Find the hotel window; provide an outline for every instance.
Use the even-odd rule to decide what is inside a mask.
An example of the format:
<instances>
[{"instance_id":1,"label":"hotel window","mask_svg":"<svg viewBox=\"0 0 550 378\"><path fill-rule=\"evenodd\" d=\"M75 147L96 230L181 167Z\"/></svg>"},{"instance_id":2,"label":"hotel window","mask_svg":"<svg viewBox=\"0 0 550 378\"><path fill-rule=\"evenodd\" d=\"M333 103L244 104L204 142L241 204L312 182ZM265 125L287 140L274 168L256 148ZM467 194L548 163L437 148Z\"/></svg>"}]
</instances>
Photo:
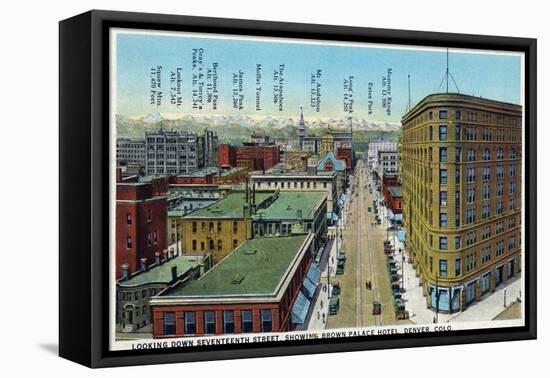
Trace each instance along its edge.
<instances>
[{"instance_id":1,"label":"hotel window","mask_svg":"<svg viewBox=\"0 0 550 378\"><path fill-rule=\"evenodd\" d=\"M441 147L440 150L440 154L439 158L440 162L446 162L447 160L447 148L445 147Z\"/></svg>"},{"instance_id":2,"label":"hotel window","mask_svg":"<svg viewBox=\"0 0 550 378\"><path fill-rule=\"evenodd\" d=\"M206 224L205 222L201 222L201 231L204 232L206 231Z\"/></svg>"},{"instance_id":3,"label":"hotel window","mask_svg":"<svg viewBox=\"0 0 550 378\"><path fill-rule=\"evenodd\" d=\"M504 152L503 148L499 148L497 151L496 155L496 159L498 160L502 160L504 157Z\"/></svg>"},{"instance_id":4,"label":"hotel window","mask_svg":"<svg viewBox=\"0 0 550 378\"><path fill-rule=\"evenodd\" d=\"M207 334L215 334L216 330L215 323L215 312L213 311L205 311L204 314L204 333Z\"/></svg>"},{"instance_id":5,"label":"hotel window","mask_svg":"<svg viewBox=\"0 0 550 378\"><path fill-rule=\"evenodd\" d=\"M222 232L222 224L221 222L217 222L217 230L218 232Z\"/></svg>"},{"instance_id":6,"label":"hotel window","mask_svg":"<svg viewBox=\"0 0 550 378\"><path fill-rule=\"evenodd\" d=\"M440 169L440 184L442 185L446 185L447 183L447 170L445 169Z\"/></svg>"},{"instance_id":7,"label":"hotel window","mask_svg":"<svg viewBox=\"0 0 550 378\"><path fill-rule=\"evenodd\" d=\"M127 225L131 225L132 223L132 215L131 213L127 213L126 216Z\"/></svg>"},{"instance_id":8,"label":"hotel window","mask_svg":"<svg viewBox=\"0 0 550 378\"><path fill-rule=\"evenodd\" d=\"M484 184L483 189L483 200L488 200L490 197L490 184Z\"/></svg>"},{"instance_id":9,"label":"hotel window","mask_svg":"<svg viewBox=\"0 0 550 378\"><path fill-rule=\"evenodd\" d=\"M473 167L467 169L467 175L468 183L471 183L475 182L475 168Z\"/></svg>"},{"instance_id":10,"label":"hotel window","mask_svg":"<svg viewBox=\"0 0 550 378\"><path fill-rule=\"evenodd\" d=\"M445 125L440 125L439 128L439 139L440 141L444 141L447 140L447 126Z\"/></svg>"},{"instance_id":11,"label":"hotel window","mask_svg":"<svg viewBox=\"0 0 550 378\"><path fill-rule=\"evenodd\" d=\"M457 163L461 162L461 149L460 147L456 147L455 150L456 154L455 152L455 162Z\"/></svg>"},{"instance_id":12,"label":"hotel window","mask_svg":"<svg viewBox=\"0 0 550 378\"><path fill-rule=\"evenodd\" d=\"M253 331L253 326L252 311L250 310L242 310L241 313L241 332L244 333L252 333Z\"/></svg>"},{"instance_id":13,"label":"hotel window","mask_svg":"<svg viewBox=\"0 0 550 378\"><path fill-rule=\"evenodd\" d=\"M132 238L128 236L126 240L126 247L127 249L131 249L132 247Z\"/></svg>"},{"instance_id":14,"label":"hotel window","mask_svg":"<svg viewBox=\"0 0 550 378\"><path fill-rule=\"evenodd\" d=\"M460 236L456 236L455 239L455 249L457 250L461 248L461 238Z\"/></svg>"},{"instance_id":15,"label":"hotel window","mask_svg":"<svg viewBox=\"0 0 550 378\"><path fill-rule=\"evenodd\" d=\"M429 140L431 141L433 138L433 127L431 124L429 127Z\"/></svg>"},{"instance_id":16,"label":"hotel window","mask_svg":"<svg viewBox=\"0 0 550 378\"><path fill-rule=\"evenodd\" d=\"M460 139L461 141L461 126L459 125L455 125L455 140L459 141Z\"/></svg>"},{"instance_id":17,"label":"hotel window","mask_svg":"<svg viewBox=\"0 0 550 378\"><path fill-rule=\"evenodd\" d=\"M460 169L458 168L456 168L455 173L455 184L459 184L460 182L460 178L461 174L460 173Z\"/></svg>"},{"instance_id":18,"label":"hotel window","mask_svg":"<svg viewBox=\"0 0 550 378\"><path fill-rule=\"evenodd\" d=\"M470 161L475 161L475 150L473 148L469 148L467 152L467 160Z\"/></svg>"},{"instance_id":19,"label":"hotel window","mask_svg":"<svg viewBox=\"0 0 550 378\"><path fill-rule=\"evenodd\" d=\"M514 249L515 249L516 245L516 240L514 236L513 236L509 238L508 243L508 250L510 251Z\"/></svg>"},{"instance_id":20,"label":"hotel window","mask_svg":"<svg viewBox=\"0 0 550 378\"><path fill-rule=\"evenodd\" d=\"M512 164L509 167L509 176L511 177L515 177L516 173L516 166Z\"/></svg>"},{"instance_id":21,"label":"hotel window","mask_svg":"<svg viewBox=\"0 0 550 378\"><path fill-rule=\"evenodd\" d=\"M428 115L429 116L429 120L432 120L433 118L433 113L431 110Z\"/></svg>"},{"instance_id":22,"label":"hotel window","mask_svg":"<svg viewBox=\"0 0 550 378\"><path fill-rule=\"evenodd\" d=\"M496 255L497 257L503 255L504 253L504 241L500 241L496 243Z\"/></svg>"},{"instance_id":23,"label":"hotel window","mask_svg":"<svg viewBox=\"0 0 550 378\"><path fill-rule=\"evenodd\" d=\"M197 240L192 240L192 250L195 251L196 251L197 247Z\"/></svg>"},{"instance_id":24,"label":"hotel window","mask_svg":"<svg viewBox=\"0 0 550 378\"><path fill-rule=\"evenodd\" d=\"M447 237L445 236L440 236L439 239L439 249L442 250L447 250L448 245L447 242Z\"/></svg>"},{"instance_id":25,"label":"hotel window","mask_svg":"<svg viewBox=\"0 0 550 378\"><path fill-rule=\"evenodd\" d=\"M475 222L475 209L473 208L467 208L466 213L466 224L470 224Z\"/></svg>"},{"instance_id":26,"label":"hotel window","mask_svg":"<svg viewBox=\"0 0 550 378\"><path fill-rule=\"evenodd\" d=\"M214 224L213 222L209 222L209 233L213 233L214 231Z\"/></svg>"},{"instance_id":27,"label":"hotel window","mask_svg":"<svg viewBox=\"0 0 550 378\"><path fill-rule=\"evenodd\" d=\"M443 259L439 260L439 276L442 277L446 277L447 275L447 261L446 259Z\"/></svg>"},{"instance_id":28,"label":"hotel window","mask_svg":"<svg viewBox=\"0 0 550 378\"><path fill-rule=\"evenodd\" d=\"M490 179L490 167L483 167L483 181L489 181Z\"/></svg>"},{"instance_id":29,"label":"hotel window","mask_svg":"<svg viewBox=\"0 0 550 378\"><path fill-rule=\"evenodd\" d=\"M188 335L192 335L196 334L196 316L195 312L185 312L184 315L184 320L185 334Z\"/></svg>"},{"instance_id":30,"label":"hotel window","mask_svg":"<svg viewBox=\"0 0 550 378\"><path fill-rule=\"evenodd\" d=\"M234 333L234 314L232 310L227 310L223 312L223 322L224 332L225 334L229 334Z\"/></svg>"},{"instance_id":31,"label":"hotel window","mask_svg":"<svg viewBox=\"0 0 550 378\"><path fill-rule=\"evenodd\" d=\"M475 188L468 188L467 191L467 203L471 204L471 203L475 202Z\"/></svg>"},{"instance_id":32,"label":"hotel window","mask_svg":"<svg viewBox=\"0 0 550 378\"><path fill-rule=\"evenodd\" d=\"M515 159L516 157L516 152L515 148L511 148L509 154L509 158L511 159Z\"/></svg>"},{"instance_id":33,"label":"hotel window","mask_svg":"<svg viewBox=\"0 0 550 378\"><path fill-rule=\"evenodd\" d=\"M433 272L433 257L430 257L429 260L429 266L430 272Z\"/></svg>"},{"instance_id":34,"label":"hotel window","mask_svg":"<svg viewBox=\"0 0 550 378\"><path fill-rule=\"evenodd\" d=\"M482 218L483 220L488 219L488 218L490 214L490 205L488 204L484 205L483 204L482 211Z\"/></svg>"},{"instance_id":35,"label":"hotel window","mask_svg":"<svg viewBox=\"0 0 550 378\"><path fill-rule=\"evenodd\" d=\"M264 332L271 332L272 330L272 317L271 310L269 309L262 309L261 312L261 331Z\"/></svg>"},{"instance_id":36,"label":"hotel window","mask_svg":"<svg viewBox=\"0 0 550 378\"><path fill-rule=\"evenodd\" d=\"M455 114L455 120L460 120L461 118L461 113L460 111L456 111Z\"/></svg>"},{"instance_id":37,"label":"hotel window","mask_svg":"<svg viewBox=\"0 0 550 378\"><path fill-rule=\"evenodd\" d=\"M498 201L496 204L496 213L499 215L503 213L503 205L502 201Z\"/></svg>"},{"instance_id":38,"label":"hotel window","mask_svg":"<svg viewBox=\"0 0 550 378\"><path fill-rule=\"evenodd\" d=\"M233 223L233 232L234 234L238 232L238 223L239 222L235 221Z\"/></svg>"},{"instance_id":39,"label":"hotel window","mask_svg":"<svg viewBox=\"0 0 550 378\"><path fill-rule=\"evenodd\" d=\"M447 191L440 191L440 206L447 206Z\"/></svg>"},{"instance_id":40,"label":"hotel window","mask_svg":"<svg viewBox=\"0 0 550 378\"><path fill-rule=\"evenodd\" d=\"M514 182L510 182L509 185L509 194L513 194L515 193L516 183Z\"/></svg>"},{"instance_id":41,"label":"hotel window","mask_svg":"<svg viewBox=\"0 0 550 378\"><path fill-rule=\"evenodd\" d=\"M209 241L209 250L213 251L214 249L214 241L215 240L211 239Z\"/></svg>"},{"instance_id":42,"label":"hotel window","mask_svg":"<svg viewBox=\"0 0 550 378\"><path fill-rule=\"evenodd\" d=\"M164 335L175 335L176 330L175 317L175 313L173 312L164 312Z\"/></svg>"},{"instance_id":43,"label":"hotel window","mask_svg":"<svg viewBox=\"0 0 550 378\"><path fill-rule=\"evenodd\" d=\"M490 160L490 150L487 148L485 148L482 155L483 160Z\"/></svg>"},{"instance_id":44,"label":"hotel window","mask_svg":"<svg viewBox=\"0 0 550 378\"><path fill-rule=\"evenodd\" d=\"M460 276L461 274L461 260L460 258L456 258L455 261L455 276Z\"/></svg>"},{"instance_id":45,"label":"hotel window","mask_svg":"<svg viewBox=\"0 0 550 378\"><path fill-rule=\"evenodd\" d=\"M447 213L440 213L440 227L447 227Z\"/></svg>"},{"instance_id":46,"label":"hotel window","mask_svg":"<svg viewBox=\"0 0 550 378\"><path fill-rule=\"evenodd\" d=\"M439 112L439 119L447 119L448 112L446 111L448 110L442 110L440 111Z\"/></svg>"},{"instance_id":47,"label":"hotel window","mask_svg":"<svg viewBox=\"0 0 550 378\"><path fill-rule=\"evenodd\" d=\"M509 201L509 210L511 211L515 209L515 198L510 198Z\"/></svg>"}]
</instances>

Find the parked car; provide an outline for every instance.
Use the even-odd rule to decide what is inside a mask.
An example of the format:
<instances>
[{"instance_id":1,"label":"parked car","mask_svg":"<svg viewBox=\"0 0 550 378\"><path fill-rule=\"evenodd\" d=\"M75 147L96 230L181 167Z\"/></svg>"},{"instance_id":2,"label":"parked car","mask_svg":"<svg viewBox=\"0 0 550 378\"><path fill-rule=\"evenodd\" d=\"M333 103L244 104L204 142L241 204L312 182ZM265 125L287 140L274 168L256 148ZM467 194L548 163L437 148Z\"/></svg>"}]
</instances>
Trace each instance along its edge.
<instances>
[{"instance_id":1,"label":"parked car","mask_svg":"<svg viewBox=\"0 0 550 378\"><path fill-rule=\"evenodd\" d=\"M330 299L329 304L329 315L335 315L338 313L339 307L339 299L338 297L334 297Z\"/></svg>"},{"instance_id":2,"label":"parked car","mask_svg":"<svg viewBox=\"0 0 550 378\"><path fill-rule=\"evenodd\" d=\"M332 284L332 295L338 296L341 292L341 288L339 283L337 282L336 282Z\"/></svg>"}]
</instances>

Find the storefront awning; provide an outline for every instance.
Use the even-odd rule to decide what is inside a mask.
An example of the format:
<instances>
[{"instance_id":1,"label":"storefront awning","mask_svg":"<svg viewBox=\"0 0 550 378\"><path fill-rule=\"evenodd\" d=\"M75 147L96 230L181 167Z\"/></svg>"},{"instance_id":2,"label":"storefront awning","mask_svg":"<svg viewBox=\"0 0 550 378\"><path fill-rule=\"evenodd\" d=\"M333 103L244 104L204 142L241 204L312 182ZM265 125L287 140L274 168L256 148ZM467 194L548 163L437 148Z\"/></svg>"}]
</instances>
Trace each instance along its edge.
<instances>
[{"instance_id":1,"label":"storefront awning","mask_svg":"<svg viewBox=\"0 0 550 378\"><path fill-rule=\"evenodd\" d=\"M338 217L336 213L332 212L327 212L326 216L328 221L329 220L338 221Z\"/></svg>"},{"instance_id":2,"label":"storefront awning","mask_svg":"<svg viewBox=\"0 0 550 378\"><path fill-rule=\"evenodd\" d=\"M301 324L305 323L311 302L307 299L305 295L300 291L296 300L292 308L292 323L297 324Z\"/></svg>"},{"instance_id":3,"label":"storefront awning","mask_svg":"<svg viewBox=\"0 0 550 378\"><path fill-rule=\"evenodd\" d=\"M317 286L317 285L313 283L310 279L306 277L303 283L302 290L305 295L308 299L312 299L314 297Z\"/></svg>"},{"instance_id":4,"label":"storefront awning","mask_svg":"<svg viewBox=\"0 0 550 378\"><path fill-rule=\"evenodd\" d=\"M316 285L319 283L321 274L321 271L316 264L311 264L309 269L306 275L306 277L310 279L312 283Z\"/></svg>"}]
</instances>

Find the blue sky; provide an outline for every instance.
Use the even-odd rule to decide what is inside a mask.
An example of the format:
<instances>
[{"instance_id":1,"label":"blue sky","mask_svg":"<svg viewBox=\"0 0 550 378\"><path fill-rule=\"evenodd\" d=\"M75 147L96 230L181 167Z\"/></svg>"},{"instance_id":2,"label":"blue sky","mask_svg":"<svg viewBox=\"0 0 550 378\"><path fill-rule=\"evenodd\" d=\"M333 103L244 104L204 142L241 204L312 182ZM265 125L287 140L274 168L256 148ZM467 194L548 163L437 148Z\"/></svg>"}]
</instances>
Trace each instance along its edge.
<instances>
[{"instance_id":1,"label":"blue sky","mask_svg":"<svg viewBox=\"0 0 550 378\"><path fill-rule=\"evenodd\" d=\"M266 40L219 39L178 35L131 34L119 32L116 39L117 101L117 114L135 116L158 112L189 114L240 114L254 116L296 117L299 113L299 107L303 105L305 117L343 117L348 115L343 106L344 78L354 75L354 116L377 121L398 122L406 111L408 99L407 75L411 74L411 100L413 105L428 94L446 90L439 87L445 72L446 50L410 50L392 46L384 48L299 43L288 43ZM450 49L450 70L462 93L519 104L521 100L521 60L519 56L467 52ZM218 84L220 96L218 109L214 111L208 103L202 110L193 110L191 104L192 48L203 48L205 68L215 62L219 65ZM177 108L169 102L168 86L170 71L182 67L183 106ZM273 72L282 62L285 66L284 108L281 112L272 100ZM161 106L150 105L150 68L162 64L162 82L163 98ZM233 109L232 75L240 70L244 71L244 110ZM310 75L318 69L322 69L320 112L310 105ZM392 109L390 116L382 106L382 77L386 75L388 67L392 69ZM256 64L262 64L261 99L262 111L255 110ZM372 114L368 114L367 86L369 82L373 82L373 101ZM450 83L450 91L456 91L454 85Z\"/></svg>"}]
</instances>

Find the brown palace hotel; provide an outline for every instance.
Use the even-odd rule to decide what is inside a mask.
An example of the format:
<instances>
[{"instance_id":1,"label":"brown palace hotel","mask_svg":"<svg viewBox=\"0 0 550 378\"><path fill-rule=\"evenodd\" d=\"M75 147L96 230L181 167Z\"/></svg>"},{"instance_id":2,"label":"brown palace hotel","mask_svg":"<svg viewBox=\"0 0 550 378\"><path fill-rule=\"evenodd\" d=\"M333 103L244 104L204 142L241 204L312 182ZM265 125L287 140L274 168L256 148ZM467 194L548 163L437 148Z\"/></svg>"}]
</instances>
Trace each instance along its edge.
<instances>
[{"instance_id":1,"label":"brown palace hotel","mask_svg":"<svg viewBox=\"0 0 550 378\"><path fill-rule=\"evenodd\" d=\"M521 199L522 107L517 105L465 95L448 93L428 95L403 117L402 162L402 176L404 208L404 223L407 233L407 247L422 283L428 306L443 312L458 312L521 272Z\"/></svg>"}]
</instances>

